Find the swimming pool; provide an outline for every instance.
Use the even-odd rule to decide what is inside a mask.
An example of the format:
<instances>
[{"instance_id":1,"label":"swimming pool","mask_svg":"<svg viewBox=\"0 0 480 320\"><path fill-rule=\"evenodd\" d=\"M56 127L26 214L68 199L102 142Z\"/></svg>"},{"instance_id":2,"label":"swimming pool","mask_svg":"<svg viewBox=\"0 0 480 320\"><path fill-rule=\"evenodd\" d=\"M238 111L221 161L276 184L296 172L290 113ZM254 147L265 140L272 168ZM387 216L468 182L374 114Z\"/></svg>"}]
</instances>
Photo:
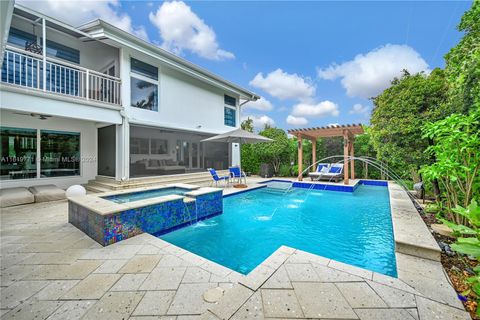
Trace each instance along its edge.
<instances>
[{"instance_id":1,"label":"swimming pool","mask_svg":"<svg viewBox=\"0 0 480 320\"><path fill-rule=\"evenodd\" d=\"M126 203L141 200L157 197L169 195L183 195L188 192L192 190L183 188L175 187L169 187L167 188L163 188L151 190L134 192L127 193L114 195L104 197L102 198L117 203Z\"/></svg>"},{"instance_id":2,"label":"swimming pool","mask_svg":"<svg viewBox=\"0 0 480 320\"><path fill-rule=\"evenodd\" d=\"M176 231L160 236L164 240L244 274L248 273L281 246L285 245L391 276L396 276L395 249L390 210L388 188L379 186L359 185L355 192L320 191L294 188L289 193L270 192L267 187L224 198L224 210L223 214Z\"/></svg>"}]
</instances>

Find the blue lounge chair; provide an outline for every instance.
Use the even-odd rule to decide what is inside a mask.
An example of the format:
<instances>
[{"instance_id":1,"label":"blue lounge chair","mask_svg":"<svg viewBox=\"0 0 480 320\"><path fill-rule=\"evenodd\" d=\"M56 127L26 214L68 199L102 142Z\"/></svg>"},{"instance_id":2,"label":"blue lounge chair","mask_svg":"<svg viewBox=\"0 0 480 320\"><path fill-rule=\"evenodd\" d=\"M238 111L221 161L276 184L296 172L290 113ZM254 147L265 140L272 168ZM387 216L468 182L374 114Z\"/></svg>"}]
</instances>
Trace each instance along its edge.
<instances>
[{"instance_id":1,"label":"blue lounge chair","mask_svg":"<svg viewBox=\"0 0 480 320\"><path fill-rule=\"evenodd\" d=\"M234 182L235 180L239 183L242 183L242 178L245 184L246 184L246 176L245 172L241 171L239 167L230 167L229 169L230 173L230 177Z\"/></svg>"},{"instance_id":2,"label":"blue lounge chair","mask_svg":"<svg viewBox=\"0 0 480 320\"><path fill-rule=\"evenodd\" d=\"M309 175L310 176L312 181L315 180L319 180L322 174L328 172L330 167L330 164L326 163L319 163L317 166L316 171L314 172L310 172Z\"/></svg>"},{"instance_id":3,"label":"blue lounge chair","mask_svg":"<svg viewBox=\"0 0 480 320\"><path fill-rule=\"evenodd\" d=\"M230 176L218 176L218 175L215 169L211 168L208 169L212 177L211 186L215 183L215 186L218 186L218 182L220 181L224 181L224 185L227 186L229 182Z\"/></svg>"},{"instance_id":4,"label":"blue lounge chair","mask_svg":"<svg viewBox=\"0 0 480 320\"><path fill-rule=\"evenodd\" d=\"M336 183L337 181L343 177L343 172L344 164L342 163L333 163L335 164L331 164L328 170L329 171L325 173L321 173L319 180L330 180L328 181L335 180Z\"/></svg>"}]
</instances>

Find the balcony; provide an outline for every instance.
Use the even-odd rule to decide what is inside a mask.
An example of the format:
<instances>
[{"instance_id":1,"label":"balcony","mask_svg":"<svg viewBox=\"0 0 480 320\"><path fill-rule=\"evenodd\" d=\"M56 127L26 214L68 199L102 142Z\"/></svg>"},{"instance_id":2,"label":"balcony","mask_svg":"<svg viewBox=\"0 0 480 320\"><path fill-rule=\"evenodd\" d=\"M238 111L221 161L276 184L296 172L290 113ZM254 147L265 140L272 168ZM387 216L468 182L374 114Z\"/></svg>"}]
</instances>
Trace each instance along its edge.
<instances>
[{"instance_id":1,"label":"balcony","mask_svg":"<svg viewBox=\"0 0 480 320\"><path fill-rule=\"evenodd\" d=\"M111 76L57 59L49 57L47 57L44 63L43 56L10 46L7 46L2 67L1 78L2 83L26 88L37 91L41 91L69 97L73 97L87 101L97 102L119 106L121 105L121 79Z\"/></svg>"}]
</instances>

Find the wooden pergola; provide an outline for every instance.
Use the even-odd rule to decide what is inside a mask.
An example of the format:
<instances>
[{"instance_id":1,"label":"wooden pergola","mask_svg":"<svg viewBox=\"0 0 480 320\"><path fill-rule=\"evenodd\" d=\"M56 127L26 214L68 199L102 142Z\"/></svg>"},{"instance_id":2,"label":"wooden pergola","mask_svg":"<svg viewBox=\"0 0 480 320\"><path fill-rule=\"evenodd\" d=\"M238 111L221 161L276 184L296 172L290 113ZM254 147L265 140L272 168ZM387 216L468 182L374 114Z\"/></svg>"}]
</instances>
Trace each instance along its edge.
<instances>
[{"instance_id":1,"label":"wooden pergola","mask_svg":"<svg viewBox=\"0 0 480 320\"><path fill-rule=\"evenodd\" d=\"M298 178L299 182L303 179L302 175L303 169L303 154L302 139L309 139L312 143L312 164L316 164L316 140L321 137L333 137L344 136L344 184L349 184L349 174L351 179L355 179L354 162L353 157L350 161L349 156L354 157L354 147L353 143L356 135L365 133L361 124L352 124L350 125L334 125L330 126L300 129L292 129L287 131L298 138L298 166L299 174ZM316 167L312 165L312 171L315 171Z\"/></svg>"}]
</instances>

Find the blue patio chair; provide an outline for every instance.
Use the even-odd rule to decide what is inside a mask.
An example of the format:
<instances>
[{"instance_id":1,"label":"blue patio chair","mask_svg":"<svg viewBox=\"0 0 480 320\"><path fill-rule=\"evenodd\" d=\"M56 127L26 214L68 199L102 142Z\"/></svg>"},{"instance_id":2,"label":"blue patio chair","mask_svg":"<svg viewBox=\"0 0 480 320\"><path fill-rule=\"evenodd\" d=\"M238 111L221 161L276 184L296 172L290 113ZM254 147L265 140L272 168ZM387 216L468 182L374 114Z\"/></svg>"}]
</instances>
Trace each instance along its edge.
<instances>
[{"instance_id":1,"label":"blue patio chair","mask_svg":"<svg viewBox=\"0 0 480 320\"><path fill-rule=\"evenodd\" d=\"M243 178L243 180L246 185L246 176L245 172L241 171L242 170L238 167L229 167L230 177L234 182L235 180L239 183L241 183Z\"/></svg>"},{"instance_id":2,"label":"blue patio chair","mask_svg":"<svg viewBox=\"0 0 480 320\"><path fill-rule=\"evenodd\" d=\"M230 176L218 176L218 175L215 169L211 168L208 169L212 177L212 182L211 180L210 186L212 186L214 182L216 187L217 185L218 187L218 182L221 181L223 181L226 187L229 182Z\"/></svg>"}]
</instances>

